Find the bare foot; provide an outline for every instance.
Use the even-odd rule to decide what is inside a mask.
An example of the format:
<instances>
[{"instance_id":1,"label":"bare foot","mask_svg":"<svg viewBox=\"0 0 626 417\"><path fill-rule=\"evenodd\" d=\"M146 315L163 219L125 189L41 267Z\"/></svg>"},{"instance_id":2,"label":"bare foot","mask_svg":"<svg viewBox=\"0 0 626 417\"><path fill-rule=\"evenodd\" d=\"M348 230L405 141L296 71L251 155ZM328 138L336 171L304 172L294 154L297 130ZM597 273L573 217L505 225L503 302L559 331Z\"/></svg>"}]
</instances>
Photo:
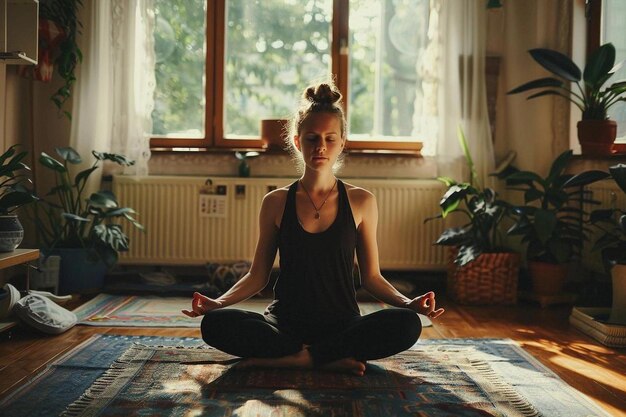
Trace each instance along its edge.
<instances>
[{"instance_id":1,"label":"bare foot","mask_svg":"<svg viewBox=\"0 0 626 417\"><path fill-rule=\"evenodd\" d=\"M245 359L238 363L236 367L245 368L251 367L272 368L293 368L308 369L312 368L313 362L309 352L306 348L295 354L277 358L251 358Z\"/></svg>"},{"instance_id":2,"label":"bare foot","mask_svg":"<svg viewBox=\"0 0 626 417\"><path fill-rule=\"evenodd\" d=\"M329 363L323 366L322 369L332 371L336 371L340 372L349 373L359 376L363 376L367 367L364 363L352 358L344 358L339 360Z\"/></svg>"},{"instance_id":3,"label":"bare foot","mask_svg":"<svg viewBox=\"0 0 626 417\"><path fill-rule=\"evenodd\" d=\"M238 368L286 368L309 369L313 368L313 361L308 349L304 349L295 354L277 358L249 358L241 360L236 366ZM359 376L363 376L365 372L366 367L365 363L352 358L344 358L324 365L322 369L335 372L350 373Z\"/></svg>"}]
</instances>

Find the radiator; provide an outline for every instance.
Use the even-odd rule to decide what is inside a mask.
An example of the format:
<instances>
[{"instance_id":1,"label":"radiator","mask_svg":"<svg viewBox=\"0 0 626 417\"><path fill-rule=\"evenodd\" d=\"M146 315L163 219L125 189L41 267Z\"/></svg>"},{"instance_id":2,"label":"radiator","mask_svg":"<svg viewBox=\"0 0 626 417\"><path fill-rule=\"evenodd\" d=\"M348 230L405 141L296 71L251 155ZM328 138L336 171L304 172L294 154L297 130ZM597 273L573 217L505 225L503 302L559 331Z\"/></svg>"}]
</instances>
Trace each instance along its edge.
<instances>
[{"instance_id":1,"label":"radiator","mask_svg":"<svg viewBox=\"0 0 626 417\"><path fill-rule=\"evenodd\" d=\"M290 184L295 179L285 178L247 178L211 177L209 181L203 177L167 176L148 176L142 177L114 176L112 188L121 205L137 210L137 218L146 228L145 234L131 227L124 228L130 239L130 250L121 255L120 264L189 265L252 259L258 235L258 215L262 198L269 190ZM445 226L444 222L432 221L424 224L424 219L438 213L438 203L444 191L443 185L434 180L356 179L345 178L346 182L369 189L377 198L379 210L378 240L381 268L392 270L442 270L445 264L445 253L442 247L432 245Z\"/></svg>"}]
</instances>

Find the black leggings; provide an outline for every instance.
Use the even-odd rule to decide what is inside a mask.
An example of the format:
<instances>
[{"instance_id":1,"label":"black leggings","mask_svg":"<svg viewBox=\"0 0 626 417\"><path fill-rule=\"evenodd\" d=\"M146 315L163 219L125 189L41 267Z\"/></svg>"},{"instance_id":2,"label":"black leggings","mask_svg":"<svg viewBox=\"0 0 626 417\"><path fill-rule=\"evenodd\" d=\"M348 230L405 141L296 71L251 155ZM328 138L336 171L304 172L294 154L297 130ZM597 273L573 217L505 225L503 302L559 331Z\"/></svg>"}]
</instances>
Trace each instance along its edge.
<instances>
[{"instance_id":1,"label":"black leggings","mask_svg":"<svg viewBox=\"0 0 626 417\"><path fill-rule=\"evenodd\" d=\"M254 312L235 309L218 309L206 313L202 321L201 328L203 340L209 345L228 354L245 358L277 358L300 352L306 343L315 367L344 358L352 358L362 361L384 358L409 349L417 340L421 332L421 322L418 315L412 310L404 308L393 308L378 311L364 316L360 316L337 322L327 322L304 326L275 322L270 318Z\"/></svg>"}]
</instances>

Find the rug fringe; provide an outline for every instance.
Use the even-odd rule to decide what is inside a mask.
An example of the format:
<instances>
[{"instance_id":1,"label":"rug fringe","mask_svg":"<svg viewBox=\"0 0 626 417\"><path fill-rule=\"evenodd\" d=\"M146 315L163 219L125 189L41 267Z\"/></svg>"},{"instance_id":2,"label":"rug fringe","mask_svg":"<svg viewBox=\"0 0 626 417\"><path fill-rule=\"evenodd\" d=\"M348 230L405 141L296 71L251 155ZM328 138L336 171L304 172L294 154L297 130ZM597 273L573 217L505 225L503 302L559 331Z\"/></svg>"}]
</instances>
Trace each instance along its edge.
<instances>
[{"instance_id":1,"label":"rug fringe","mask_svg":"<svg viewBox=\"0 0 626 417\"><path fill-rule=\"evenodd\" d=\"M78 399L66 407L66 409L59 415L62 417L77 417L83 414L93 403L97 399L108 389L110 389L118 378L129 369L133 362L140 358L140 354L145 351L144 346L138 343L134 343L99 377L91 385Z\"/></svg>"},{"instance_id":2,"label":"rug fringe","mask_svg":"<svg viewBox=\"0 0 626 417\"><path fill-rule=\"evenodd\" d=\"M477 358L467 357L468 364L482 377L486 380L489 385L495 388L495 393L503 396L506 401L505 403L498 401L500 406L505 407L509 406L526 417L540 417L541 413L521 394L494 371L487 361Z\"/></svg>"}]
</instances>

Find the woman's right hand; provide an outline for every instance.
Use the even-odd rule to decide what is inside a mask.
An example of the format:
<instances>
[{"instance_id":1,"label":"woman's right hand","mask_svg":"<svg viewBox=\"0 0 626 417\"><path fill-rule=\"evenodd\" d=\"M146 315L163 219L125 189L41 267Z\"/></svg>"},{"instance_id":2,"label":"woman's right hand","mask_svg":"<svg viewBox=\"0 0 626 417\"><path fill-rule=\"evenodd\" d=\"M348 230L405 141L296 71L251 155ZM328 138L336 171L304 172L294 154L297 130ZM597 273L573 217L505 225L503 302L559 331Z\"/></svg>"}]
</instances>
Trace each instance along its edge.
<instances>
[{"instance_id":1,"label":"woman's right hand","mask_svg":"<svg viewBox=\"0 0 626 417\"><path fill-rule=\"evenodd\" d=\"M192 310L182 310L182 313L190 317L197 317L203 315L209 311L217 309L222 307L222 303L218 301L205 296L197 292L194 292L192 303Z\"/></svg>"}]
</instances>

